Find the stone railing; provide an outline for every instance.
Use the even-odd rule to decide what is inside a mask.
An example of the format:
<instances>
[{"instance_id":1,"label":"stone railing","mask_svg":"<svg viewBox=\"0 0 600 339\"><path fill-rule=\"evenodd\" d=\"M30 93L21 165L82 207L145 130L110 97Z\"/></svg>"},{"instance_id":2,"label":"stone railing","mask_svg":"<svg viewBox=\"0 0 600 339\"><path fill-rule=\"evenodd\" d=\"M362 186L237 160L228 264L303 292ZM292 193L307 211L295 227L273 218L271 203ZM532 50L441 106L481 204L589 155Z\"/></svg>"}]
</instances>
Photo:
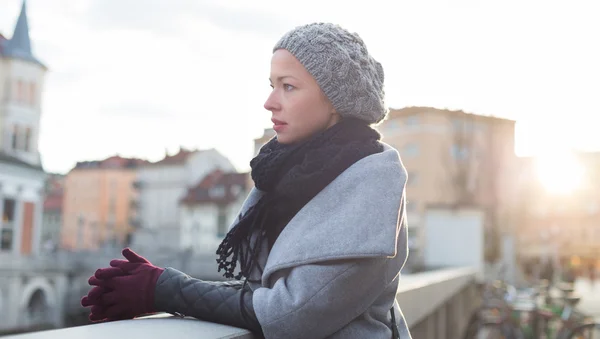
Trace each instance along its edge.
<instances>
[{"instance_id":1,"label":"stone railing","mask_svg":"<svg viewBox=\"0 0 600 339\"><path fill-rule=\"evenodd\" d=\"M397 298L414 339L447 339L460 338L465 329L469 318L479 303L475 270L468 268L453 268L402 276ZM102 339L113 337L140 337L148 339L162 339L172 337L192 337L202 339L235 338L253 338L252 334L242 329L187 318L183 319L166 314L160 314L139 319L97 324L24 334L14 339L69 339L73 338ZM8 336L2 339L12 338Z\"/></svg>"},{"instance_id":2,"label":"stone railing","mask_svg":"<svg viewBox=\"0 0 600 339\"><path fill-rule=\"evenodd\" d=\"M480 303L480 297L477 286L476 270L468 268L458 268L456 269L445 269L403 276L400 285L397 296L398 303L401 307L414 339L448 339L461 338L472 314Z\"/></svg>"}]
</instances>

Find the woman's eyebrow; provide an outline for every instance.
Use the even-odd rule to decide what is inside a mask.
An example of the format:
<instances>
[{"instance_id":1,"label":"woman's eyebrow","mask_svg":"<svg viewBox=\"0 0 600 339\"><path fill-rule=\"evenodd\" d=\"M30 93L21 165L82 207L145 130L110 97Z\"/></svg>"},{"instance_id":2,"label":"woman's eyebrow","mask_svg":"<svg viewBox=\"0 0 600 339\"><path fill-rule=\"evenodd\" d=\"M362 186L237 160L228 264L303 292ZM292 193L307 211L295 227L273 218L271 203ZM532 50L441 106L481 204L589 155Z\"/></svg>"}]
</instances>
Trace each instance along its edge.
<instances>
[{"instance_id":1,"label":"woman's eyebrow","mask_svg":"<svg viewBox=\"0 0 600 339\"><path fill-rule=\"evenodd\" d=\"M296 80L300 80L290 75L283 75L285 76L280 76L276 78L276 81L279 82L287 78L295 79ZM269 81L272 82L271 78L269 78Z\"/></svg>"}]
</instances>

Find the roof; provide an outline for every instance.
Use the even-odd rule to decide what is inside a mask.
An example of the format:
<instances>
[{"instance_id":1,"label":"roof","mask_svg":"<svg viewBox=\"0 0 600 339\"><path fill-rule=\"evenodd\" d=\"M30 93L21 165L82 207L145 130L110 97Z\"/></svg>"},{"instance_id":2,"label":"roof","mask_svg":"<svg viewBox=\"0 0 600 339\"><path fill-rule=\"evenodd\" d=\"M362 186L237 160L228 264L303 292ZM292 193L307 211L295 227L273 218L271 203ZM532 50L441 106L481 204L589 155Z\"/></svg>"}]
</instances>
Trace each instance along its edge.
<instances>
[{"instance_id":1,"label":"roof","mask_svg":"<svg viewBox=\"0 0 600 339\"><path fill-rule=\"evenodd\" d=\"M492 116L480 115L466 112L462 110L455 110L441 109L433 107L421 106L411 106L398 109L390 108L388 119L406 116L421 114L428 112L433 112L450 115L461 116L468 115L478 119L499 121L515 123L515 121L509 119Z\"/></svg>"},{"instance_id":2,"label":"roof","mask_svg":"<svg viewBox=\"0 0 600 339\"><path fill-rule=\"evenodd\" d=\"M20 167L43 171L42 167L38 165L33 165L27 162L15 157L0 151L0 163L3 163L11 165L15 165Z\"/></svg>"},{"instance_id":3,"label":"roof","mask_svg":"<svg viewBox=\"0 0 600 339\"><path fill-rule=\"evenodd\" d=\"M190 155L194 154L195 153L199 151L197 150L189 150L182 147L180 147L179 152L173 155L170 155L166 154L164 158L156 162L152 163L152 165L167 165L182 164L186 162Z\"/></svg>"},{"instance_id":4,"label":"roof","mask_svg":"<svg viewBox=\"0 0 600 339\"><path fill-rule=\"evenodd\" d=\"M207 204L228 204L238 200L240 194L245 194L248 183L248 179L249 173L244 173L230 172L226 173L220 170L215 170L207 175L197 184L188 190L186 194L179 202L186 205Z\"/></svg>"},{"instance_id":5,"label":"roof","mask_svg":"<svg viewBox=\"0 0 600 339\"><path fill-rule=\"evenodd\" d=\"M125 158L117 155L101 160L85 161L77 162L74 168L75 169L131 169L136 168L142 165L150 163L146 160L134 158Z\"/></svg>"},{"instance_id":6,"label":"roof","mask_svg":"<svg viewBox=\"0 0 600 339\"><path fill-rule=\"evenodd\" d=\"M32 53L30 36L29 35L29 27L26 8L26 1L23 0L21 10L15 26L13 34L10 40L5 39L7 38L0 39L0 52L3 56L33 62L45 68L46 66L39 61Z\"/></svg>"}]
</instances>

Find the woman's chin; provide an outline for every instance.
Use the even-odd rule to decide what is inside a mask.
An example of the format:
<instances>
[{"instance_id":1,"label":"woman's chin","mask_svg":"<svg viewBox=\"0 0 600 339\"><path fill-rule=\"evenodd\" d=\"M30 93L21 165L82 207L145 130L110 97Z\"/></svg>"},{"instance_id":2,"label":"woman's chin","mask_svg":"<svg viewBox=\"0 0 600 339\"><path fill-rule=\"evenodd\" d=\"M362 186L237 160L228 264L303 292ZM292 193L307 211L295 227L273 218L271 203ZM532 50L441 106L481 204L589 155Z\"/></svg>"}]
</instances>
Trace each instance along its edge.
<instances>
[{"instance_id":1,"label":"woman's chin","mask_svg":"<svg viewBox=\"0 0 600 339\"><path fill-rule=\"evenodd\" d=\"M293 138L290 138L289 134L283 133L277 133L277 141L281 144L290 144L294 142Z\"/></svg>"}]
</instances>

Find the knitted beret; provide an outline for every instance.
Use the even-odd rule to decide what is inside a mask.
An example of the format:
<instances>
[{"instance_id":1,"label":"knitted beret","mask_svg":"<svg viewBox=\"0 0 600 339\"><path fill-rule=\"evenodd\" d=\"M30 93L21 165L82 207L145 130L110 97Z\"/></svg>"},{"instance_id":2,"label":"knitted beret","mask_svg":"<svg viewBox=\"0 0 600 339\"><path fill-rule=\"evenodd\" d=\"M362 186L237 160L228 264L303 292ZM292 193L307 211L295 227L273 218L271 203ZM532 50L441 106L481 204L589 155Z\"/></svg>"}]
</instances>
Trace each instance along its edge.
<instances>
[{"instance_id":1,"label":"knitted beret","mask_svg":"<svg viewBox=\"0 0 600 339\"><path fill-rule=\"evenodd\" d=\"M365 44L358 34L352 33L338 25L327 23L314 23L297 27L285 34L275 45L273 52L279 49L285 49L297 58L314 78L340 116L358 118L371 124L380 122L384 119L388 112L385 102L384 81L384 73L382 65L369 54Z\"/></svg>"}]
</instances>

